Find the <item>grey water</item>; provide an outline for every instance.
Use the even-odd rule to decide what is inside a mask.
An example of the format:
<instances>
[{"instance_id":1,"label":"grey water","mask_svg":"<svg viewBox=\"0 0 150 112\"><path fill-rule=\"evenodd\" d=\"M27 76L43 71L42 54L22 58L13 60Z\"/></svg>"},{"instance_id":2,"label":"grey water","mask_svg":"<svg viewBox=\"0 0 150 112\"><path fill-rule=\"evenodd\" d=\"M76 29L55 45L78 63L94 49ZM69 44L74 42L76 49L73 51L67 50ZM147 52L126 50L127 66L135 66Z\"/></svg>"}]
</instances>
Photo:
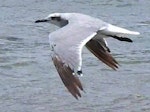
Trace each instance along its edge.
<instances>
[{"instance_id":1,"label":"grey water","mask_svg":"<svg viewBox=\"0 0 150 112\"><path fill-rule=\"evenodd\" d=\"M0 112L77 112L150 112L150 0L0 0ZM90 15L101 19L112 24L132 30L138 31L142 34L138 36L129 36L133 41L133 43L121 42L114 39L107 39L112 54L119 63L120 65L117 71L112 70L97 59L89 52L84 47L83 54L83 68L84 76L80 78L84 86L85 92L82 92L82 97L78 100L74 99L66 89L63 84L51 60L48 38L49 33L57 29L54 25L46 24L35 24L34 21L45 17L49 14L55 12L78 12Z\"/></svg>"}]
</instances>

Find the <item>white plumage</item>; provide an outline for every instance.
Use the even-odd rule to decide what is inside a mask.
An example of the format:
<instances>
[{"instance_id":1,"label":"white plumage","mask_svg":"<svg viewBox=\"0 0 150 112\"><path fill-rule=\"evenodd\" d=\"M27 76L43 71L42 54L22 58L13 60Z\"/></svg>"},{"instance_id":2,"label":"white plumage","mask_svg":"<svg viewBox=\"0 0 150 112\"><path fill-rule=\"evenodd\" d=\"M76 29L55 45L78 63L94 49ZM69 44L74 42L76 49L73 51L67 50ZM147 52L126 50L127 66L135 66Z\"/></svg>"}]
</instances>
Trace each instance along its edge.
<instances>
[{"instance_id":1,"label":"white plumage","mask_svg":"<svg viewBox=\"0 0 150 112\"><path fill-rule=\"evenodd\" d=\"M48 22L56 25L60 27L62 27L61 28L49 34L49 40L51 48L51 53L52 59L57 70L64 84L72 95L76 98L81 97L80 90L84 90L83 89L82 85L77 75L81 75L82 73L82 50L83 46L85 46L100 60L110 67L115 70L118 68L118 64L116 60L111 56L110 51L110 50L105 39L107 37L111 37L119 40L122 41L132 42L133 41L125 36L132 35L139 35L139 32L132 31L112 25L101 20L90 16L78 13L53 13L44 19L40 20L37 20L36 23L41 22Z\"/></svg>"}]
</instances>

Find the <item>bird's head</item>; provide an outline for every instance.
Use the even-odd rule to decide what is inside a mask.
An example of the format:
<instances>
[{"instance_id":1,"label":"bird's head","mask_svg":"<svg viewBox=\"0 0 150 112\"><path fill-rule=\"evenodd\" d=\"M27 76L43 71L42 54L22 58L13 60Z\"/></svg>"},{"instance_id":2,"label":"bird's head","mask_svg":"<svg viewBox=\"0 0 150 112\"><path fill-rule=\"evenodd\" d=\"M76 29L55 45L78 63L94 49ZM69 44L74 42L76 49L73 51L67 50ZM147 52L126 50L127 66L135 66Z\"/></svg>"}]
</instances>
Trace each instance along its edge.
<instances>
[{"instance_id":1,"label":"bird's head","mask_svg":"<svg viewBox=\"0 0 150 112\"><path fill-rule=\"evenodd\" d=\"M36 20L35 23L45 22L54 24L55 25L61 27L66 26L64 25L68 24L68 20L67 19L66 14L62 13L53 13L49 15L45 18L40 20Z\"/></svg>"}]
</instances>

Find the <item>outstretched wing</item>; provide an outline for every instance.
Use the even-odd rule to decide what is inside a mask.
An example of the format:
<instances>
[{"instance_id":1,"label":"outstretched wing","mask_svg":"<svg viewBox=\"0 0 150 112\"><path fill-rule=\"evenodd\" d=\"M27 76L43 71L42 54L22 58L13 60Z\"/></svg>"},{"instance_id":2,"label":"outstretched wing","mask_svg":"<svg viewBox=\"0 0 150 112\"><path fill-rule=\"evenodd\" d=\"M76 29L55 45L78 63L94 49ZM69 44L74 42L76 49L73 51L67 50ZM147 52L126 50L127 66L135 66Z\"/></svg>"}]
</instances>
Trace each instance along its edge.
<instances>
[{"instance_id":1,"label":"outstretched wing","mask_svg":"<svg viewBox=\"0 0 150 112\"><path fill-rule=\"evenodd\" d=\"M49 38L52 49L52 59L57 70L64 84L72 95L76 98L81 97L80 91L78 90L83 90L82 84L81 83L78 78L76 74L80 72L81 70L82 61L82 57L81 55L83 46L92 38L97 34L91 31L87 28L83 27L83 29L80 25L80 30L76 30L78 29L78 26L74 25L69 26L69 25L66 26L52 33Z\"/></svg>"},{"instance_id":2,"label":"outstretched wing","mask_svg":"<svg viewBox=\"0 0 150 112\"><path fill-rule=\"evenodd\" d=\"M113 58L109 52L111 51L109 49L104 42L104 39L100 38L102 39L92 39L88 42L87 42L86 46L89 50L90 51L100 60L104 63L110 67L115 70L118 68L118 62Z\"/></svg>"},{"instance_id":3,"label":"outstretched wing","mask_svg":"<svg viewBox=\"0 0 150 112\"><path fill-rule=\"evenodd\" d=\"M103 62L110 67L115 70L118 68L118 62L113 58L109 52L110 52L110 48L109 50L107 43L104 38L108 37L112 37L121 41L131 42L133 41L125 36L130 35L138 35L139 33L140 32L130 31L126 29L122 28L109 24L108 24L104 26L103 26L97 31L97 35L86 44L86 47L99 59Z\"/></svg>"},{"instance_id":4,"label":"outstretched wing","mask_svg":"<svg viewBox=\"0 0 150 112\"><path fill-rule=\"evenodd\" d=\"M59 74L59 75L61 78L64 84L67 88L70 93L77 99L79 98L77 97L81 97L81 95L79 89L83 91L83 88L81 83L79 79L72 69L68 66L64 64L60 57L56 56L52 57L53 62Z\"/></svg>"}]
</instances>

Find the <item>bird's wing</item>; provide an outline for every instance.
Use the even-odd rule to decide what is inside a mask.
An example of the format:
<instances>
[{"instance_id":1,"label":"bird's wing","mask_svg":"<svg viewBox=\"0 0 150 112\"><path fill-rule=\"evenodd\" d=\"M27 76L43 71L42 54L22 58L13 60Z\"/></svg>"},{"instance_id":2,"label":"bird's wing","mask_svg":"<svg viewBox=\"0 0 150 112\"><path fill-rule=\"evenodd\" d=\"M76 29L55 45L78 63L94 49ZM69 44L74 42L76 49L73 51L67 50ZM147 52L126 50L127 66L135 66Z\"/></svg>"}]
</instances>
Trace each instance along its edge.
<instances>
[{"instance_id":1,"label":"bird's wing","mask_svg":"<svg viewBox=\"0 0 150 112\"><path fill-rule=\"evenodd\" d=\"M101 28L98 32L98 34L102 34L100 35L104 34L102 35L112 37L121 41L132 42L132 40L126 37L129 35L138 35L141 33L134 31L132 31L119 27L109 24L107 24L107 25Z\"/></svg>"},{"instance_id":2,"label":"bird's wing","mask_svg":"<svg viewBox=\"0 0 150 112\"><path fill-rule=\"evenodd\" d=\"M97 35L86 44L86 47L99 59L103 62L110 67L115 70L118 68L118 62L113 58L109 52L110 52L110 51L107 44L106 40L103 38L108 37L112 37L121 41L124 41L131 42L133 41L125 36L130 35L138 35L139 33L140 32L130 31L123 28L118 27L110 24L104 24L104 26L103 26L97 31Z\"/></svg>"},{"instance_id":3,"label":"bird's wing","mask_svg":"<svg viewBox=\"0 0 150 112\"><path fill-rule=\"evenodd\" d=\"M67 88L70 93L77 99L79 98L77 97L81 97L81 95L79 89L82 90L83 90L82 84L81 83L78 77L74 74L73 74L74 72L69 66L65 65L65 64L61 58L58 56L56 55L52 57L53 62L59 74L59 75L61 78L64 84Z\"/></svg>"},{"instance_id":4,"label":"bird's wing","mask_svg":"<svg viewBox=\"0 0 150 112\"><path fill-rule=\"evenodd\" d=\"M89 52L90 50L92 54L93 53L97 58L110 67L115 70L118 68L118 63L112 56L109 52L110 52L110 51L107 45L105 40L103 38L95 39L96 38L92 39L88 42L87 42L86 46L89 50Z\"/></svg>"},{"instance_id":5,"label":"bird's wing","mask_svg":"<svg viewBox=\"0 0 150 112\"><path fill-rule=\"evenodd\" d=\"M81 25L78 29L78 26L74 25L69 26L69 25L66 26L50 34L49 38L50 42L50 46L52 47L52 59L57 70L64 84L72 95L76 98L81 97L81 95L79 89L82 90L83 90L82 84L81 83L76 75L77 71L81 71L82 59L81 54L83 46L92 38L97 34L87 28L83 27L82 29Z\"/></svg>"},{"instance_id":6,"label":"bird's wing","mask_svg":"<svg viewBox=\"0 0 150 112\"><path fill-rule=\"evenodd\" d=\"M97 35L95 35L93 39L98 42L98 43L102 45L102 46L106 51L110 52L110 50L108 46L107 42L103 35L101 35L97 33Z\"/></svg>"}]
</instances>

